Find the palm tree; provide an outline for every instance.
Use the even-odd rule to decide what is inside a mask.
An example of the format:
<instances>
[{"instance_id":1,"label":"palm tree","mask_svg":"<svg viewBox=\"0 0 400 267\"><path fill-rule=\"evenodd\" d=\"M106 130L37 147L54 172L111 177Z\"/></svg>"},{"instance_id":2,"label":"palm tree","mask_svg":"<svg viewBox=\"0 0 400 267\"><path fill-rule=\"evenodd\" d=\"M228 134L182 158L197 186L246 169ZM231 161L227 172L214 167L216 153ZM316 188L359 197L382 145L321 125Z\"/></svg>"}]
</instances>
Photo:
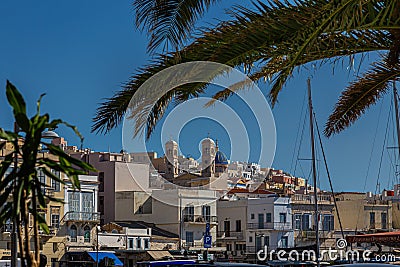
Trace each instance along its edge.
<instances>
[{"instance_id":1,"label":"palm tree","mask_svg":"<svg viewBox=\"0 0 400 267\"><path fill-rule=\"evenodd\" d=\"M40 115L40 103L42 95L37 103L37 113L29 119L26 113L26 105L22 96L14 85L7 81L6 92L8 101L13 110L14 118L16 123L20 129L15 132L7 131L0 128L0 151L8 143L14 144L12 150L0 161L0 227L11 221L17 232L22 266L39 266L40 259L39 228L49 234L49 229L44 218L40 213L39 209L46 209L46 200L61 202L61 200L46 194L43 189L47 186L39 178L38 172L42 172L53 181L63 184L67 183L54 174L51 169L65 174L75 188L80 189L78 175L85 174L89 171L96 171L92 166L68 155L59 147L42 140L43 133L46 129L55 128L59 125L63 124L73 129L78 136L82 137L75 127L59 119L51 120L49 114ZM40 155L39 148L45 146L52 156L46 157ZM29 224L33 221L33 235L34 253L31 253L31 236Z\"/></svg>"},{"instance_id":2,"label":"palm tree","mask_svg":"<svg viewBox=\"0 0 400 267\"><path fill-rule=\"evenodd\" d=\"M300 70L311 65L336 64L348 59L351 63L357 55L365 56L372 53L380 53L380 59L376 62L371 63L368 71L349 84L340 97L325 126L325 135L330 136L341 131L356 121L364 112L387 92L390 84L400 77L400 0L309 0L287 1L257 1L251 9L241 6L231 8L232 19L201 31L196 38L190 38L193 31L195 22L210 6L219 1L203 0L157 1L153 0L136 0L134 4L137 26L148 32L150 39L148 50L153 53L158 47L163 46L163 53L155 57L150 64L138 70L118 93L101 104L94 119L92 130L99 132L108 132L120 123L132 97L143 83L150 77L158 72L176 64L194 61L213 61L235 67L242 67L253 81L267 79L271 81L269 96L272 106L276 103L278 95L288 79L292 77L295 70ZM163 115L165 109L172 100L184 101L201 94L207 85L202 83L197 83L177 87L161 98L152 109L149 118L142 118L140 112L133 114L141 130L146 129L148 138L157 122ZM224 100L232 94L231 90L225 89L214 95L215 99ZM241 89L244 84L237 84L233 90Z\"/></svg>"}]
</instances>

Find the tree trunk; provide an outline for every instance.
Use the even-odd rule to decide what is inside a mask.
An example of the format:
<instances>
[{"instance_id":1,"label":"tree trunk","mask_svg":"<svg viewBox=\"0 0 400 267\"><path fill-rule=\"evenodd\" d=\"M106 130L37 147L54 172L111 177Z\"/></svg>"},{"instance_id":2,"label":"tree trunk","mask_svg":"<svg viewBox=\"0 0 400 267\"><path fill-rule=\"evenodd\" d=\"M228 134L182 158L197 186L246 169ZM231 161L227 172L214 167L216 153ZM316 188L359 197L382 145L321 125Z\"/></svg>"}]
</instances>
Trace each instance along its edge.
<instances>
[{"instance_id":1,"label":"tree trunk","mask_svg":"<svg viewBox=\"0 0 400 267\"><path fill-rule=\"evenodd\" d=\"M22 256L24 251L23 244L22 226L21 223L20 216L18 216L17 219L17 231L19 243L19 249L21 261L21 265L22 267L26 267L25 261L24 261Z\"/></svg>"},{"instance_id":2,"label":"tree trunk","mask_svg":"<svg viewBox=\"0 0 400 267\"><path fill-rule=\"evenodd\" d=\"M34 218L33 225L34 231L33 235L34 239L34 254L31 267L32 266L35 267L39 266L40 258L40 253L39 236L38 229L39 227L37 221L38 221L37 217L38 219L37 205L36 188L33 188L32 193L32 206L33 214L32 214L35 219Z\"/></svg>"},{"instance_id":3,"label":"tree trunk","mask_svg":"<svg viewBox=\"0 0 400 267\"><path fill-rule=\"evenodd\" d=\"M22 212L24 224L25 246L25 252L23 253L21 253L22 258L21 261L26 260L27 262L27 266L31 266L32 264L30 247L30 243L29 226L29 216L28 201L26 198L27 193L25 189L24 191L23 206L24 207Z\"/></svg>"}]
</instances>

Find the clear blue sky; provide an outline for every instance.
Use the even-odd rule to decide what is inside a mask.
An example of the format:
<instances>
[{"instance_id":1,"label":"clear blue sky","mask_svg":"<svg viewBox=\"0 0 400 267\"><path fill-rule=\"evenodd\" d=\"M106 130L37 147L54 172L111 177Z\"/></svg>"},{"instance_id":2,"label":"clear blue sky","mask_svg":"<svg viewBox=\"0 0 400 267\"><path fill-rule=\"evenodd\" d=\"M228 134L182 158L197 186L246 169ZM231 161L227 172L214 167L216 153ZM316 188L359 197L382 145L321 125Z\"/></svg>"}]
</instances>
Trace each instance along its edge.
<instances>
[{"instance_id":1,"label":"clear blue sky","mask_svg":"<svg viewBox=\"0 0 400 267\"><path fill-rule=\"evenodd\" d=\"M0 89L4 87L7 78L13 82L22 92L30 106L30 111L34 111L36 98L42 93L48 93L43 102L43 111L50 113L53 118L61 118L77 126L85 137L85 146L98 151L119 151L121 147L121 128L116 129L107 135L98 135L90 133L91 121L99 102L104 98L112 96L137 68L145 64L151 57L146 52L146 37L135 29L131 1L49 1L20 1L2 0L0 4L1 15L0 20ZM365 190L374 191L377 177L391 98L391 93L383 101L381 116L375 147L372 145L382 102L370 109L363 118L345 132L324 141L331 172L336 190L362 191L367 177ZM299 121L305 119L300 117L306 86L306 78L312 73L313 96L315 109L320 127L324 124L340 93L347 83L354 78L355 72L339 65L333 71L332 66L326 66L314 73L305 70L294 74L294 78L289 82L280 95L279 102L273 110L277 132L277 148L273 167L293 172L292 154L297 152L295 146ZM224 131L215 125L207 127L207 121L195 121L185 127L181 141L181 150L186 154L198 155L197 144L209 132L212 137L220 139L220 148L228 153L231 147ZM385 148L380 175L381 189L386 188L393 182L393 165ZM0 93L0 127L12 129L11 111L6 102L4 88ZM214 8L206 18L207 22L214 22L213 17L223 18L223 8L229 6L230 0ZM307 177L310 169L309 162L299 160L295 174ZM309 158L308 127L306 129L300 152L300 158ZM62 127L58 133L68 139L69 143L78 145L78 139ZM152 140L149 144L150 149L161 151L159 142ZM320 183L323 188L327 188L326 176L321 170ZM367 173L368 163L373 149L372 158L368 178ZM260 83L261 89L268 91L268 85ZM385 146L393 146L393 136ZM193 149L193 142L197 145Z\"/></svg>"}]
</instances>

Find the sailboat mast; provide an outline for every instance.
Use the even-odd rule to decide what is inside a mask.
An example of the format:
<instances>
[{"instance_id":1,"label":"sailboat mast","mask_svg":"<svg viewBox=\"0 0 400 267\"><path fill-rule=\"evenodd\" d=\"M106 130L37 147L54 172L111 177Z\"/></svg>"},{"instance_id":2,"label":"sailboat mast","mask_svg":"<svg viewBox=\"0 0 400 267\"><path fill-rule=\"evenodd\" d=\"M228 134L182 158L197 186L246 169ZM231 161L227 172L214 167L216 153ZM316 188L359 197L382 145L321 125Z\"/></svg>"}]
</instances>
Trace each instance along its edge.
<instances>
[{"instance_id":1,"label":"sailboat mast","mask_svg":"<svg viewBox=\"0 0 400 267\"><path fill-rule=\"evenodd\" d=\"M320 255L319 250L320 252L319 245L319 220L318 205L317 184L316 170L315 153L314 129L313 114L312 102L311 91L311 84L310 79L307 80L308 90L308 103L309 107L310 129L311 144L312 162L312 171L314 187L314 194L315 222L316 244L316 258L317 266L319 267L320 265L319 259Z\"/></svg>"},{"instance_id":2,"label":"sailboat mast","mask_svg":"<svg viewBox=\"0 0 400 267\"><path fill-rule=\"evenodd\" d=\"M397 144L399 156L400 159L400 131L399 118L398 101L398 96L396 87L396 83L397 82L393 81L393 90L394 98L395 116L396 121L397 135Z\"/></svg>"}]
</instances>

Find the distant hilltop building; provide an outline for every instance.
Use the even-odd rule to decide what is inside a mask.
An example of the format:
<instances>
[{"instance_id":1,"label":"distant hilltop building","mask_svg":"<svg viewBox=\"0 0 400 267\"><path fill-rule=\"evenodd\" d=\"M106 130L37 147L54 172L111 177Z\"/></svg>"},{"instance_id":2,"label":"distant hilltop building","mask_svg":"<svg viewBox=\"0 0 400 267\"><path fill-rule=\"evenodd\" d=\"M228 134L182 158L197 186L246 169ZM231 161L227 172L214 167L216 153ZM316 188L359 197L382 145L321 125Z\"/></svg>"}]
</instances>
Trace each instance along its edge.
<instances>
[{"instance_id":1,"label":"distant hilltop building","mask_svg":"<svg viewBox=\"0 0 400 267\"><path fill-rule=\"evenodd\" d=\"M154 168L169 182L175 185L189 187L204 186L213 184L213 186L211 187L227 189L226 179L222 179L222 184L216 182L217 178L222 178L227 177L229 162L228 158L223 152L219 150L218 142L208 137L201 141L201 162L200 164L192 158L186 158L178 154L179 148L178 143L173 140L170 140L165 143L165 154L162 158L157 158L152 161ZM224 177L221 176L225 173Z\"/></svg>"}]
</instances>

